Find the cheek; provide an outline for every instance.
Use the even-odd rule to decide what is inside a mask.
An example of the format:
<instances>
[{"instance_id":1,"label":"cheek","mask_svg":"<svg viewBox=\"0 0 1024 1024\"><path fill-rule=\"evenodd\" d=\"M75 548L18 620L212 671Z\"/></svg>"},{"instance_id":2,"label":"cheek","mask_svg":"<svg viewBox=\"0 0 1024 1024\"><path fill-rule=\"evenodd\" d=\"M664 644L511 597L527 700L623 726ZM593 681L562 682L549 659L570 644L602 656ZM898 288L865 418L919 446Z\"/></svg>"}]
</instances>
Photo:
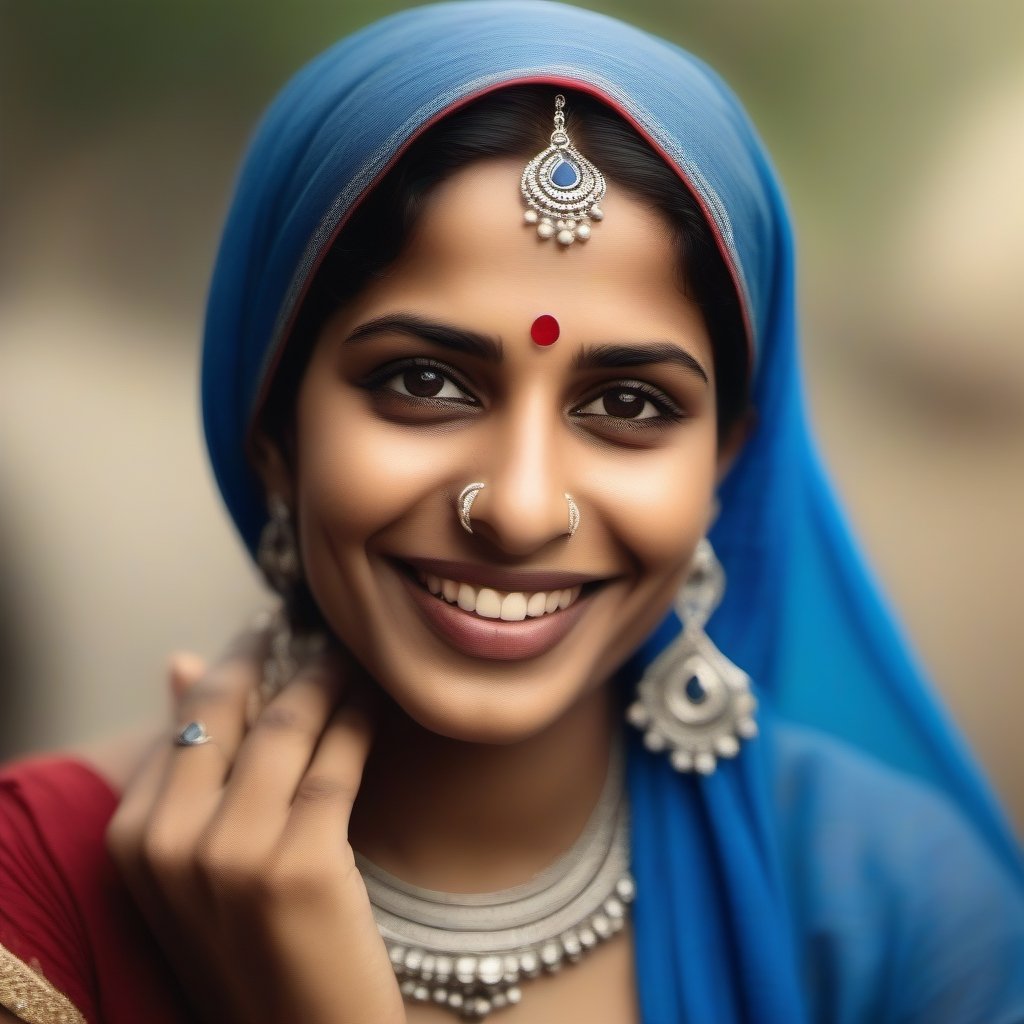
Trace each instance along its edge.
<instances>
[{"instance_id":1,"label":"cheek","mask_svg":"<svg viewBox=\"0 0 1024 1024\"><path fill-rule=\"evenodd\" d=\"M328 527L339 540L368 537L399 517L420 493L428 489L437 471L437 445L372 416L358 396L340 390L332 392L322 387L302 392L297 418L299 502L300 514L312 533L319 526Z\"/></svg>"},{"instance_id":2,"label":"cheek","mask_svg":"<svg viewBox=\"0 0 1024 1024\"><path fill-rule=\"evenodd\" d=\"M599 497L614 522L616 535L645 571L656 574L670 572L688 561L697 542L708 529L715 484L716 456L714 424L706 425L694 422L679 444L647 453L641 458L622 459L620 467L607 466L587 477L596 501Z\"/></svg>"}]
</instances>

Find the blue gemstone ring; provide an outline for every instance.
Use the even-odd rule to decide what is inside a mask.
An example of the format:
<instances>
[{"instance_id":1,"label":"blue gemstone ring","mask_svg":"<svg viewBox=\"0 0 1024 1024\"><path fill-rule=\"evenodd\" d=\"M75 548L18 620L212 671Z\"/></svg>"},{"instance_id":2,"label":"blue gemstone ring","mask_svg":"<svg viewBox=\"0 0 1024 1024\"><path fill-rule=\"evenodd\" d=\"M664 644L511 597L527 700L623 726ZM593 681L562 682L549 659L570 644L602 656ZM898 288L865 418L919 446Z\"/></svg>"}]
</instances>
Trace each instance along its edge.
<instances>
[{"instance_id":1,"label":"blue gemstone ring","mask_svg":"<svg viewBox=\"0 0 1024 1024\"><path fill-rule=\"evenodd\" d=\"M175 735L174 740L175 745L180 746L193 746L202 745L210 742L211 737L208 734L205 727L202 722L192 721L187 724Z\"/></svg>"}]
</instances>

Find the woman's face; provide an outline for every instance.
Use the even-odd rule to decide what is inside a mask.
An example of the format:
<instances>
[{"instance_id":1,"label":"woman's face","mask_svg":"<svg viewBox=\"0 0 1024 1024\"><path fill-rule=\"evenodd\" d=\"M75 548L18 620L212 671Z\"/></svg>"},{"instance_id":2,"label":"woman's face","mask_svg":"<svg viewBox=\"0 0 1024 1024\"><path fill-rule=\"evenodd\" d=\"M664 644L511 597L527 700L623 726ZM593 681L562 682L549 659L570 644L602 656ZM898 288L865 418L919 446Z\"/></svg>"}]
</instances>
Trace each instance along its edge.
<instances>
[{"instance_id":1,"label":"woman's face","mask_svg":"<svg viewBox=\"0 0 1024 1024\"><path fill-rule=\"evenodd\" d=\"M681 293L670 225L648 207L611 185L591 239L565 249L524 225L517 187L523 161L502 158L471 165L435 190L400 261L325 324L298 395L294 501L307 582L335 633L406 713L431 731L470 742L510 743L542 731L610 677L664 616L709 523L718 463L712 346L697 306ZM547 348L531 341L531 325L541 313L556 317L562 335ZM472 536L459 523L456 496L471 482L485 483L472 506ZM578 531L569 537L568 491L581 512ZM571 605L536 616L570 597Z\"/></svg>"}]
</instances>

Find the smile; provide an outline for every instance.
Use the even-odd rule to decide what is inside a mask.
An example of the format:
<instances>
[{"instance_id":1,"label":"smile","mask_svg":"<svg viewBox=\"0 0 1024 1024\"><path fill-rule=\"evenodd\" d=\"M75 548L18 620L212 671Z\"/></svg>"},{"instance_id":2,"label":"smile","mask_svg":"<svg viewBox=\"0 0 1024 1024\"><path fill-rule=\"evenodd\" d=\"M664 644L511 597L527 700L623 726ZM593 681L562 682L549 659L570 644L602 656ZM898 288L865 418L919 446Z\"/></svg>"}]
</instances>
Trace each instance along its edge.
<instances>
[{"instance_id":1,"label":"smile","mask_svg":"<svg viewBox=\"0 0 1024 1024\"><path fill-rule=\"evenodd\" d=\"M538 618L568 607L578 599L583 588L579 585L570 588L530 593L520 591L504 592L466 582L442 578L432 574L417 571L417 579L433 594L465 611L487 619L499 619L503 621L522 621L528 618Z\"/></svg>"},{"instance_id":2,"label":"smile","mask_svg":"<svg viewBox=\"0 0 1024 1024\"><path fill-rule=\"evenodd\" d=\"M592 596L602 584L588 583L547 591L501 591L462 581L435 576L402 563L392 562L421 619L434 634L456 650L471 657L503 661L524 659L541 655L556 646L573 628L589 608Z\"/></svg>"}]
</instances>

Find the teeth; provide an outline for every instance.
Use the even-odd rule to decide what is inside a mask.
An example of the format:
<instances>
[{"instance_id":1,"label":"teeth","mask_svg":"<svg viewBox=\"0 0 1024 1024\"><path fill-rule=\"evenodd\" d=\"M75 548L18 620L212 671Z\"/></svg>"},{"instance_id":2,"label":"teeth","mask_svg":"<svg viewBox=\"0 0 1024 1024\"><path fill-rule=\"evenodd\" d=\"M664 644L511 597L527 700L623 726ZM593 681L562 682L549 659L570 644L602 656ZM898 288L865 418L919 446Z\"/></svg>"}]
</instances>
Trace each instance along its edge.
<instances>
[{"instance_id":1,"label":"teeth","mask_svg":"<svg viewBox=\"0 0 1024 1024\"><path fill-rule=\"evenodd\" d=\"M477 598L477 590L470 585L464 583L459 585L457 601L459 607L467 611L475 611Z\"/></svg>"},{"instance_id":2,"label":"teeth","mask_svg":"<svg viewBox=\"0 0 1024 1024\"><path fill-rule=\"evenodd\" d=\"M501 603L501 607L500 616L502 620L509 621L523 621L526 617L528 602L524 593L514 592L508 594Z\"/></svg>"},{"instance_id":3,"label":"teeth","mask_svg":"<svg viewBox=\"0 0 1024 1024\"><path fill-rule=\"evenodd\" d=\"M580 586L547 592L537 592L530 594L522 592L502 592L486 587L477 587L467 583L441 578L433 574L419 572L418 577L431 593L440 597L447 602L485 618L507 621L522 621L527 618L533 618L566 608L577 599L581 591Z\"/></svg>"},{"instance_id":4,"label":"teeth","mask_svg":"<svg viewBox=\"0 0 1024 1024\"><path fill-rule=\"evenodd\" d=\"M487 618L495 619L500 617L502 602L498 592L487 588L483 588L477 593L475 610L477 615Z\"/></svg>"}]
</instances>

